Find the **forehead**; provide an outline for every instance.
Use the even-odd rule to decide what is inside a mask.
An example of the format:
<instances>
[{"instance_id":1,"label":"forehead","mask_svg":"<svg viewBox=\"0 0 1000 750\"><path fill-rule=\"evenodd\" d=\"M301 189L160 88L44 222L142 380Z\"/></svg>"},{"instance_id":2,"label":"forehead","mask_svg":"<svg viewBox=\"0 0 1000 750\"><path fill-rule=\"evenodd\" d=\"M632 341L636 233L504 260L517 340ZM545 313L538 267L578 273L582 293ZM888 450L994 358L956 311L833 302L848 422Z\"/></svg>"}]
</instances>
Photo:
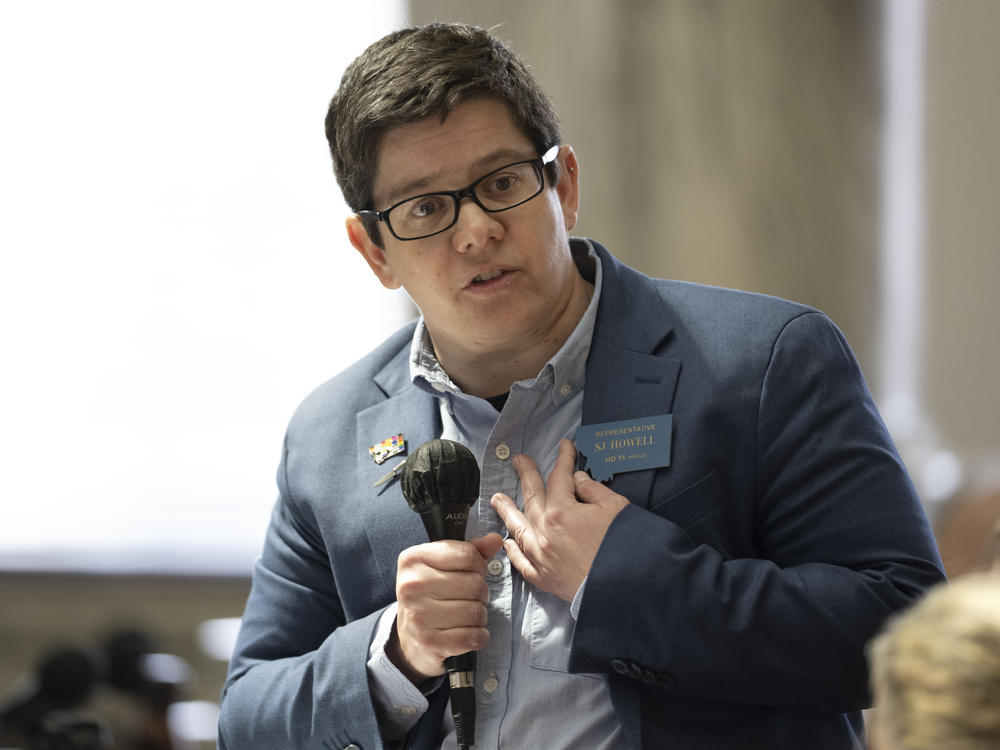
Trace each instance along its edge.
<instances>
[{"instance_id":1,"label":"forehead","mask_svg":"<svg viewBox=\"0 0 1000 750\"><path fill-rule=\"evenodd\" d=\"M513 161L537 156L533 144L515 123L507 106L496 99L475 99L463 103L454 108L443 122L436 116L390 129L381 138L377 153L373 194L376 206L383 206L425 190L458 188L492 168Z\"/></svg>"}]
</instances>

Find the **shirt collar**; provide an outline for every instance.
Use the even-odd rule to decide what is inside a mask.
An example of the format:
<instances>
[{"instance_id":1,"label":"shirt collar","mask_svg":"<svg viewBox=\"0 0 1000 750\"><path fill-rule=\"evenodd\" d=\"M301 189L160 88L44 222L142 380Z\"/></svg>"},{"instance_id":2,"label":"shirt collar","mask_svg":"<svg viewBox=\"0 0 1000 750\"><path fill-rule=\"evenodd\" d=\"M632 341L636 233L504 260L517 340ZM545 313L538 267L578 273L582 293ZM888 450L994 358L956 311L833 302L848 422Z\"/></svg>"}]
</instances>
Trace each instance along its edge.
<instances>
[{"instance_id":1,"label":"shirt collar","mask_svg":"<svg viewBox=\"0 0 1000 750\"><path fill-rule=\"evenodd\" d=\"M602 284L601 262L591 242L586 239L574 238L570 240L573 259L581 275L594 284L594 291L587 308L574 330L557 353L550 359L542 370L529 384L540 379L547 379L552 389L553 399L560 403L583 388L585 369L594 328ZM440 396L447 393L458 395L463 393L451 379L435 356L428 331L421 316L415 329L411 343L409 364L411 380L415 386L434 395Z\"/></svg>"}]
</instances>

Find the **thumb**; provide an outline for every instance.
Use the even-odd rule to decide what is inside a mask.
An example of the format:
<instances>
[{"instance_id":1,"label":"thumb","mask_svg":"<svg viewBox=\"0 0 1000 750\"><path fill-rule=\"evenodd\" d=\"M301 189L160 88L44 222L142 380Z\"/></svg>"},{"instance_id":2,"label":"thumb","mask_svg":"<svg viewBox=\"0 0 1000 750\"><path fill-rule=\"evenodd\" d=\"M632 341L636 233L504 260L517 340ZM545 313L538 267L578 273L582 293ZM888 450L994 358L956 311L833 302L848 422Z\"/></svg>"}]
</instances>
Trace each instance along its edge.
<instances>
[{"instance_id":1,"label":"thumb","mask_svg":"<svg viewBox=\"0 0 1000 750\"><path fill-rule=\"evenodd\" d=\"M502 537L497 533L493 532L486 535L469 540L477 549L484 559L489 559L497 555L502 547Z\"/></svg>"},{"instance_id":2,"label":"thumb","mask_svg":"<svg viewBox=\"0 0 1000 750\"><path fill-rule=\"evenodd\" d=\"M613 491L601 483L594 480L584 471L576 471L573 476L577 498L582 502L596 504L605 504L612 502L619 504L628 501L624 497Z\"/></svg>"}]
</instances>

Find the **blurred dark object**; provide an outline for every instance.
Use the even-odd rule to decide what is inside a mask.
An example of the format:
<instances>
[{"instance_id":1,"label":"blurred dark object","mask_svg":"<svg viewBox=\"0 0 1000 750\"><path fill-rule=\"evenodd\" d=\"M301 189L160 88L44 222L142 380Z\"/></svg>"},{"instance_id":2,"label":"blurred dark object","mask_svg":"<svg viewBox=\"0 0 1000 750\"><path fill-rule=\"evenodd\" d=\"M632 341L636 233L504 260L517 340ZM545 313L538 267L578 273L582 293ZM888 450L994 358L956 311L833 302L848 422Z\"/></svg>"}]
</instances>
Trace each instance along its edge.
<instances>
[{"instance_id":1,"label":"blurred dark object","mask_svg":"<svg viewBox=\"0 0 1000 750\"><path fill-rule=\"evenodd\" d=\"M175 737L169 722L169 710L184 699L195 683L194 671L187 661L178 656L159 651L152 635L140 629L118 629L108 634L93 655L76 648L61 647L46 652L33 672L21 676L11 690L11 695L0 708L0 747L28 750L102 750L113 747L117 750L185 750L190 744Z\"/></svg>"},{"instance_id":2,"label":"blurred dark object","mask_svg":"<svg viewBox=\"0 0 1000 750\"><path fill-rule=\"evenodd\" d=\"M106 681L114 687L129 693L145 693L146 683L140 666L141 658L146 654L156 651L152 637L139 630L129 629L116 631L107 636L104 642L104 651L106 658Z\"/></svg>"},{"instance_id":3,"label":"blurred dark object","mask_svg":"<svg viewBox=\"0 0 1000 750\"><path fill-rule=\"evenodd\" d=\"M46 714L31 734L29 741L29 750L105 750L114 746L110 730L105 723L96 718L62 711L53 711Z\"/></svg>"},{"instance_id":4,"label":"blurred dark object","mask_svg":"<svg viewBox=\"0 0 1000 750\"><path fill-rule=\"evenodd\" d=\"M7 732L14 731L28 736L40 727L44 718L52 711L64 711L78 707L88 698L97 680L97 671L93 659L84 651L69 647L61 647L51 651L42 657L35 674L23 679L24 684L0 711L0 730Z\"/></svg>"},{"instance_id":5,"label":"blurred dark object","mask_svg":"<svg viewBox=\"0 0 1000 750\"><path fill-rule=\"evenodd\" d=\"M169 728L168 711L171 705L180 700L193 688L195 681L194 671L186 661L179 656L160 652L152 636L143 631L135 629L123 629L110 633L103 642L106 664L105 680L109 686L127 696L141 715L130 729L117 732L119 745L130 750L178 750Z\"/></svg>"}]
</instances>

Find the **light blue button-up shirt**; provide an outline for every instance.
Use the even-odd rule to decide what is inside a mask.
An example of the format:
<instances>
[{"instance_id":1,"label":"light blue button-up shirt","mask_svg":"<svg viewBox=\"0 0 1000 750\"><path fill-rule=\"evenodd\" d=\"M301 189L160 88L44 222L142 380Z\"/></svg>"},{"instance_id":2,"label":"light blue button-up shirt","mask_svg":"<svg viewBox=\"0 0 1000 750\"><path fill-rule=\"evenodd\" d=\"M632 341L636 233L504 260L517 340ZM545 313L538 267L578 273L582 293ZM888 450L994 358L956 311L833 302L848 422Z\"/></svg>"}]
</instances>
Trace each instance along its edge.
<instances>
[{"instance_id":1,"label":"light blue button-up shirt","mask_svg":"<svg viewBox=\"0 0 1000 750\"><path fill-rule=\"evenodd\" d=\"M477 654L476 748L613 749L625 745L625 738L612 705L604 674L570 674L567 668L579 594L572 610L570 604L525 582L502 551L488 563L488 625L492 642ZM411 376L415 385L439 397L444 437L466 444L478 458L481 469L480 495L470 510L467 537L496 532L506 536L505 527L488 502L494 493L504 492L523 508L519 480L510 460L520 452L533 458L545 478L554 466L559 439L573 437L581 422L585 370L601 288L601 264L589 242L573 239L576 251L584 249L594 268L594 291L590 304L570 337L534 379L515 382L500 414L486 400L465 394L452 382L435 357L422 321L417 325L411 350ZM382 729L388 737L404 737L428 707L427 698L393 666L383 651L395 617L395 604L383 616L370 650L369 677ZM452 716L445 711L445 748L456 748Z\"/></svg>"}]
</instances>

